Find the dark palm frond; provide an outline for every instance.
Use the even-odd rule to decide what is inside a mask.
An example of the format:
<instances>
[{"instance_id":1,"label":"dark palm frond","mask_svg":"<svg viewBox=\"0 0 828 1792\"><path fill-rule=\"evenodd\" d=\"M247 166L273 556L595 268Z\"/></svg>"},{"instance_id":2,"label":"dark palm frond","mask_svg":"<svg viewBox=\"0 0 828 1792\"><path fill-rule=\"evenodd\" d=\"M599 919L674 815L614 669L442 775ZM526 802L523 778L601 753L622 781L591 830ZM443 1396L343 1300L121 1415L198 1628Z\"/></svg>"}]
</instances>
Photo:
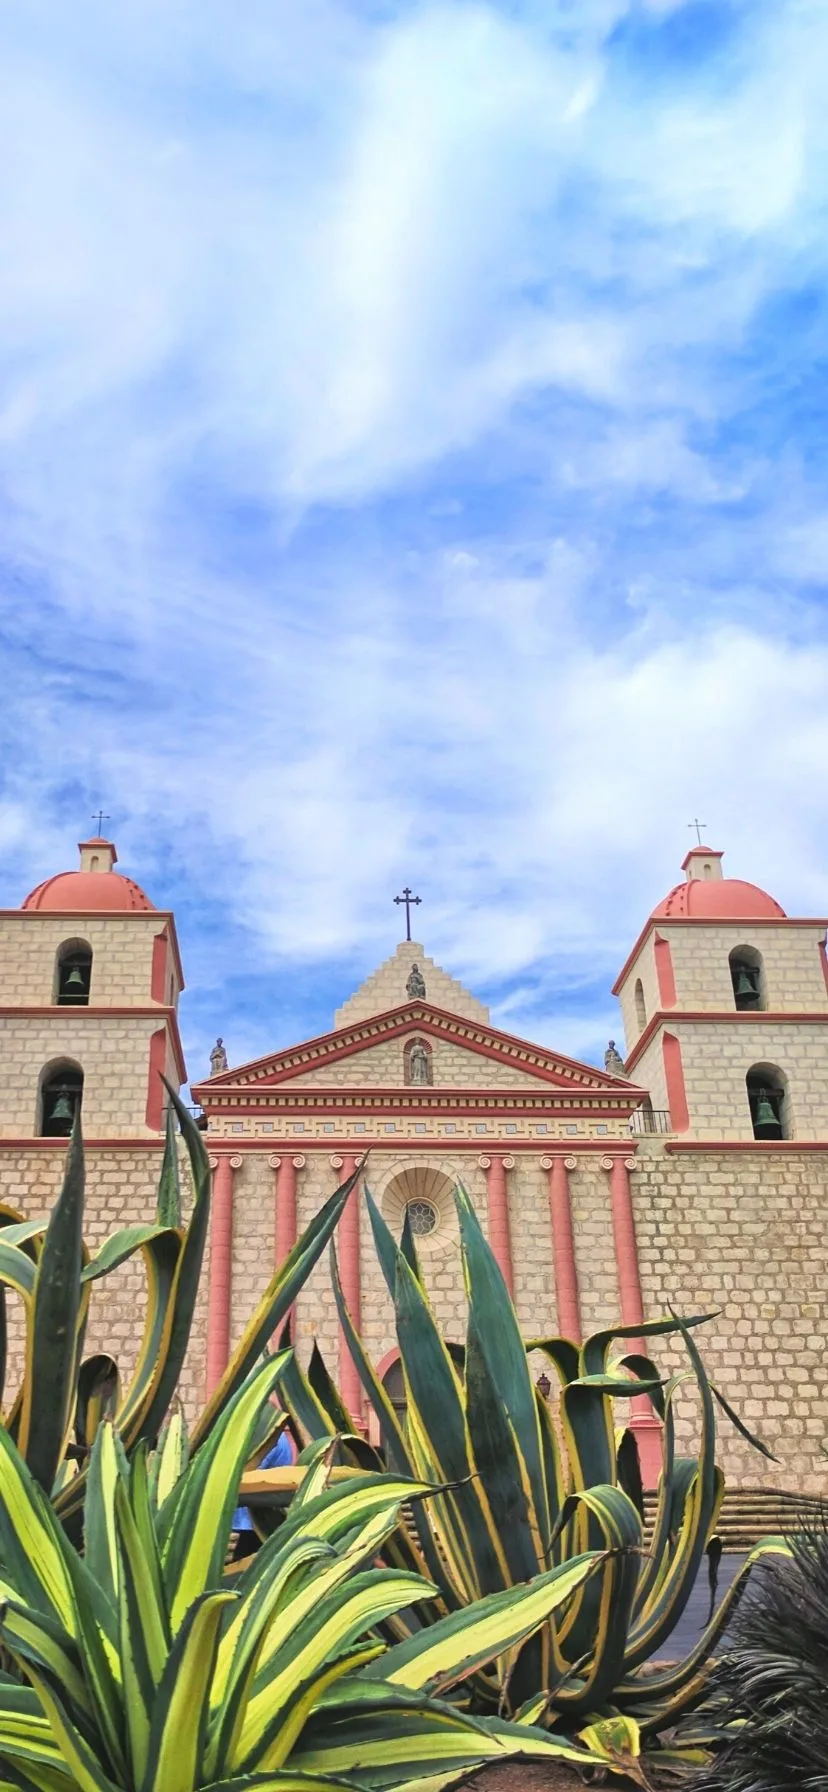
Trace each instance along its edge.
<instances>
[{"instance_id":1,"label":"dark palm frond","mask_svg":"<svg viewBox=\"0 0 828 1792\"><path fill-rule=\"evenodd\" d=\"M828 1517L822 1530L810 1530L791 1540L792 1557L771 1556L757 1566L748 1592L734 1620L728 1650L718 1664L711 1679L710 1706L727 1724L727 1741L715 1764L694 1782L695 1792L828 1792Z\"/></svg>"}]
</instances>

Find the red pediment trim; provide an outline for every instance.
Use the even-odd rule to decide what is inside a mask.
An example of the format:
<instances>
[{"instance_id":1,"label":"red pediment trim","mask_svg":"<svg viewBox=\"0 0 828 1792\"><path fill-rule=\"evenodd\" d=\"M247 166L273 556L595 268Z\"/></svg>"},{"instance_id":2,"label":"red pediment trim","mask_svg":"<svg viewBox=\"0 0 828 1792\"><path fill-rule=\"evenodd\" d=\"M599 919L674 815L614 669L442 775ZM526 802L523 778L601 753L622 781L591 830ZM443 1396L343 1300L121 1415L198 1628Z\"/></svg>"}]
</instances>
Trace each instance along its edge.
<instances>
[{"instance_id":1,"label":"red pediment trim","mask_svg":"<svg viewBox=\"0 0 828 1792\"><path fill-rule=\"evenodd\" d=\"M193 1097L209 1107L212 1098L231 1088L234 1092L273 1089L320 1068L327 1067L378 1044L400 1039L415 1029L434 1039L447 1038L478 1056L524 1071L527 1077L561 1092L624 1097L636 1091L635 1085L486 1025L470 1020L421 1001L414 1001L220 1074L193 1087Z\"/></svg>"}]
</instances>

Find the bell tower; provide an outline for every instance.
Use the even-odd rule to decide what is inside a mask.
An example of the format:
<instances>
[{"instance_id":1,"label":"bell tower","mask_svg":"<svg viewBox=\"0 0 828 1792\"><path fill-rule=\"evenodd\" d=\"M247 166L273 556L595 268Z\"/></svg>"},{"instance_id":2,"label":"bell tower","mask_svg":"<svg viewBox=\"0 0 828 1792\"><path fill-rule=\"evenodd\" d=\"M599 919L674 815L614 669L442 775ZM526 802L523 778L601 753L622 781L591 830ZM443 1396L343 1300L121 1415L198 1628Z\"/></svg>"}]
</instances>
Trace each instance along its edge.
<instances>
[{"instance_id":1,"label":"bell tower","mask_svg":"<svg viewBox=\"0 0 828 1792\"><path fill-rule=\"evenodd\" d=\"M0 1051L3 1068L3 1093L0 1105L0 1141L22 1144L68 1136L77 1104L82 1104L84 1134L89 1143L158 1139L163 1129L165 1096L160 1072L177 1088L186 1077L176 1014L183 981L172 913L157 910L138 884L116 871L117 853L113 842L97 837L79 843L79 868L47 878L15 909L0 911L0 986L4 990L0 1019Z\"/></svg>"},{"instance_id":2,"label":"bell tower","mask_svg":"<svg viewBox=\"0 0 828 1792\"><path fill-rule=\"evenodd\" d=\"M828 1143L828 968L825 919L790 918L772 896L752 883L723 875L722 853L699 843L683 861L684 877L653 910L613 988L621 1003L627 1045L626 1074L648 1089L660 1129L698 1140L784 1145L788 1141Z\"/></svg>"}]
</instances>

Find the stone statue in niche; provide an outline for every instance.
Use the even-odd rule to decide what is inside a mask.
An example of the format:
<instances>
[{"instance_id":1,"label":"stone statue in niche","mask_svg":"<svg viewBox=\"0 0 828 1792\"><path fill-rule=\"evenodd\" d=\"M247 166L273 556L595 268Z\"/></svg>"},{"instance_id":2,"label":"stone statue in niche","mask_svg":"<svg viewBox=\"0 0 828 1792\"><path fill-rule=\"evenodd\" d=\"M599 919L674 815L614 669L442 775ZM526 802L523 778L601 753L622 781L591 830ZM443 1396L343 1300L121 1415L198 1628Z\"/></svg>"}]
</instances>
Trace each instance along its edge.
<instances>
[{"instance_id":1,"label":"stone statue in niche","mask_svg":"<svg viewBox=\"0 0 828 1792\"><path fill-rule=\"evenodd\" d=\"M605 1068L610 1075L625 1077L626 1073L624 1062L617 1050L614 1040L610 1040L604 1056Z\"/></svg>"},{"instance_id":2,"label":"stone statue in niche","mask_svg":"<svg viewBox=\"0 0 828 1792\"><path fill-rule=\"evenodd\" d=\"M412 966L406 985L407 994L411 999L424 998L426 994L426 985L418 964L414 962Z\"/></svg>"},{"instance_id":3,"label":"stone statue in niche","mask_svg":"<svg viewBox=\"0 0 828 1792\"><path fill-rule=\"evenodd\" d=\"M226 1071L228 1067L228 1061L222 1038L218 1037L210 1055L211 1076Z\"/></svg>"},{"instance_id":4,"label":"stone statue in niche","mask_svg":"<svg viewBox=\"0 0 828 1792\"><path fill-rule=\"evenodd\" d=\"M431 1069L429 1055L424 1045L416 1040L409 1053L409 1080L412 1085L419 1086L427 1086L431 1080Z\"/></svg>"}]
</instances>

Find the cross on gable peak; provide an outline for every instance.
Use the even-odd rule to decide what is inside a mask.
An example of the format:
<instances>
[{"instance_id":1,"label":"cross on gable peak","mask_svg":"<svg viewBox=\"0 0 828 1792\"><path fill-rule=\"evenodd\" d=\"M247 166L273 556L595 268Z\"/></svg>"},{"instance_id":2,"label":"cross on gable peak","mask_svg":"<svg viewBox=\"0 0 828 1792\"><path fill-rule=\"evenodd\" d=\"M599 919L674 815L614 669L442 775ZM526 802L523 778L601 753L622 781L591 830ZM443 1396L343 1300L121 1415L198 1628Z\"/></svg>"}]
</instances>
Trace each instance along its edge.
<instances>
[{"instance_id":1,"label":"cross on gable peak","mask_svg":"<svg viewBox=\"0 0 828 1792\"><path fill-rule=\"evenodd\" d=\"M400 895L396 895L393 899L396 906L404 905L406 913L406 940L411 941L411 907L420 905L422 900L420 896L414 894L407 884Z\"/></svg>"}]
</instances>

